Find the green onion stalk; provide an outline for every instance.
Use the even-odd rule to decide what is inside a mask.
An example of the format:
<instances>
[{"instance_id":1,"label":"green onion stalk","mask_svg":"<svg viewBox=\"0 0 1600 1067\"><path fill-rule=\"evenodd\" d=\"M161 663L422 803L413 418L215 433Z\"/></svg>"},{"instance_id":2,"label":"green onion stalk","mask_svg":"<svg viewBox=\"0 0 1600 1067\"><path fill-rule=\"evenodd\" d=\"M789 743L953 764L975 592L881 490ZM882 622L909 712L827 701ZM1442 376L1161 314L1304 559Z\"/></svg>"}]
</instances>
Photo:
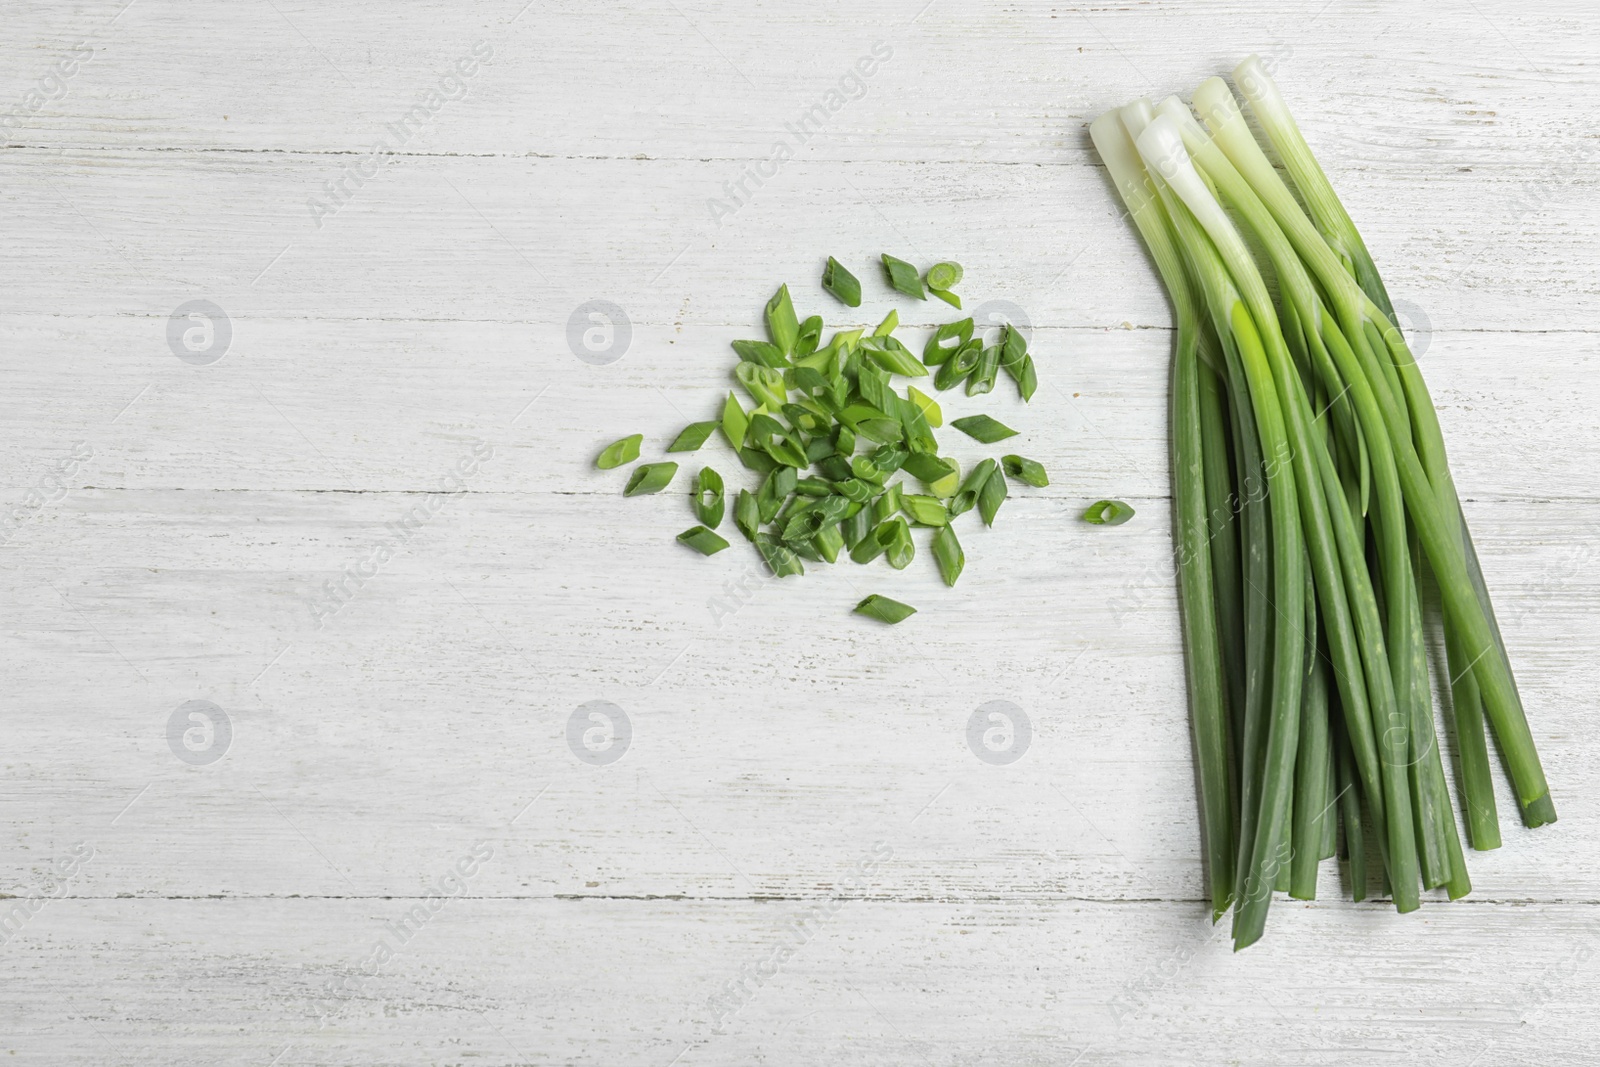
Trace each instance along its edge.
<instances>
[{"instance_id":1,"label":"green onion stalk","mask_svg":"<svg viewBox=\"0 0 1600 1067\"><path fill-rule=\"evenodd\" d=\"M1419 907L1421 890L1443 887L1452 899L1470 890L1430 694L1421 579L1430 570L1440 591L1469 841L1479 850L1499 844L1484 724L1492 726L1528 825L1554 821L1555 812L1448 467L1438 420L1370 255L1259 63L1250 60L1235 75L1295 186L1286 185L1251 134L1233 94L1219 78L1202 83L1192 101L1204 124L1179 99L1135 103L1095 120L1090 135L1167 288L1177 328L1172 367L1171 439L1177 572L1213 919L1232 909L1236 950L1261 937L1274 886L1304 900L1316 897L1319 862L1336 854L1347 857L1355 899L1366 896L1366 840L1374 840L1386 889L1400 912Z\"/></svg>"}]
</instances>

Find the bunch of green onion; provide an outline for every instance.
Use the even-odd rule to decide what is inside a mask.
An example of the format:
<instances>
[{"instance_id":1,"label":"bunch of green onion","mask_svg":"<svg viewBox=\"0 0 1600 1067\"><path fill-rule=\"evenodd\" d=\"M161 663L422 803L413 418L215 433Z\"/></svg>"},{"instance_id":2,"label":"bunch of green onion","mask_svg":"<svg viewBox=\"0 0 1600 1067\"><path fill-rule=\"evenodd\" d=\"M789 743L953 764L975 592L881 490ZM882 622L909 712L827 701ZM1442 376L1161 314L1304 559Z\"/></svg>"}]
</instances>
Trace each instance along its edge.
<instances>
[{"instance_id":1,"label":"bunch of green onion","mask_svg":"<svg viewBox=\"0 0 1600 1067\"><path fill-rule=\"evenodd\" d=\"M1526 826L1557 819L1450 472L1436 412L1368 251L1259 60L1251 56L1232 73L1287 174L1287 183L1259 146L1226 82L1209 78L1191 100L1138 101L1095 120L1090 134L1168 290L1177 323L1170 413L1177 569L1213 920L1232 909L1235 950L1260 938L1274 889L1313 899L1320 861L1335 855L1341 825L1355 900L1367 894L1366 840L1374 839L1384 888L1401 913L1419 907L1420 890L1443 887L1453 900L1471 889L1434 719L1420 590L1425 566L1438 584L1466 829L1473 849L1494 849L1500 842L1485 723L1494 731Z\"/></svg>"},{"instance_id":2,"label":"bunch of green onion","mask_svg":"<svg viewBox=\"0 0 1600 1067\"><path fill-rule=\"evenodd\" d=\"M728 490L719 471L704 466L691 478L690 499L698 524L678 534L677 541L707 557L731 546L718 531L726 512L775 578L805 574L804 561L833 564L843 557L862 565L884 559L892 569L904 570L917 555L912 531L928 529L930 552L947 587L956 584L966 560L952 523L967 510L992 527L1012 481L1038 488L1050 483L1044 466L1017 453L982 459L964 473L955 457L943 455L934 431L945 423L941 405L909 382L902 395L893 379L906 377L942 392L961 386L968 397L989 394L1003 371L1026 403L1037 389L1037 375L1026 337L1016 325L1004 322L991 340L972 316L936 326L918 358L895 334L900 318L894 309L870 333L863 327L840 329L824 344L822 316L799 317L786 284L765 305L768 340L736 340L734 378L756 407L749 410L733 391L726 394L719 418L690 424L666 447L667 453L696 452L718 431L743 466L762 477L757 489ZM889 288L922 301L930 293L959 308L960 265L938 262L923 275L912 264L886 254L881 257ZM671 485L679 466L673 461L643 463L633 469L623 493L629 496L658 493ZM821 279L823 288L849 308L861 305L861 281L830 256ZM978 443L992 445L1018 432L983 413L952 419L950 425ZM892 625L915 613L915 607L873 594L856 604L856 612ZM599 469L615 469L639 459L643 434L633 434L608 445L595 460Z\"/></svg>"}]
</instances>

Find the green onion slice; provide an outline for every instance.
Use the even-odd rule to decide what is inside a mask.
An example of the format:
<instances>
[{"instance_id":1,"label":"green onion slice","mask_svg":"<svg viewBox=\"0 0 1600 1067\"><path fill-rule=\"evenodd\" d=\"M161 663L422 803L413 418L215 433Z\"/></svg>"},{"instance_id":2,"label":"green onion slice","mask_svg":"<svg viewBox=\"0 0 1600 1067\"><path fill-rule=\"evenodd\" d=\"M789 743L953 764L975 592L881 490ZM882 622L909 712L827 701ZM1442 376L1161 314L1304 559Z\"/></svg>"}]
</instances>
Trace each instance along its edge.
<instances>
[{"instance_id":1,"label":"green onion slice","mask_svg":"<svg viewBox=\"0 0 1600 1067\"><path fill-rule=\"evenodd\" d=\"M884 318L874 330L872 336L878 338L889 336L899 326L899 318L897 309L891 309Z\"/></svg>"},{"instance_id":2,"label":"green onion slice","mask_svg":"<svg viewBox=\"0 0 1600 1067\"><path fill-rule=\"evenodd\" d=\"M947 586L954 586L964 567L964 553L956 536L953 526L945 525L936 531L932 540L931 549L942 578Z\"/></svg>"},{"instance_id":3,"label":"green onion slice","mask_svg":"<svg viewBox=\"0 0 1600 1067\"><path fill-rule=\"evenodd\" d=\"M598 469L612 469L635 460L639 457L643 434L634 434L616 441L602 450L595 462Z\"/></svg>"},{"instance_id":4,"label":"green onion slice","mask_svg":"<svg viewBox=\"0 0 1600 1067\"><path fill-rule=\"evenodd\" d=\"M746 538L753 541L759 529L761 521L757 496L748 489L741 488L735 502L734 517L736 525Z\"/></svg>"},{"instance_id":5,"label":"green onion slice","mask_svg":"<svg viewBox=\"0 0 1600 1067\"><path fill-rule=\"evenodd\" d=\"M998 511L1008 494L1008 483L1003 473L997 466L984 482L978 494L977 504L980 515L986 526L992 526Z\"/></svg>"},{"instance_id":6,"label":"green onion slice","mask_svg":"<svg viewBox=\"0 0 1600 1067\"><path fill-rule=\"evenodd\" d=\"M695 549L705 556L709 556L729 547L729 542L714 531L702 525L696 525L676 536L679 542Z\"/></svg>"},{"instance_id":7,"label":"green onion slice","mask_svg":"<svg viewBox=\"0 0 1600 1067\"><path fill-rule=\"evenodd\" d=\"M965 390L968 397L991 392L998 374L1002 353L1000 346L994 345L983 349L978 364L966 381Z\"/></svg>"},{"instance_id":8,"label":"green onion slice","mask_svg":"<svg viewBox=\"0 0 1600 1067\"><path fill-rule=\"evenodd\" d=\"M800 558L793 549L764 532L756 533L754 542L766 565L774 577L781 577L804 574L804 568Z\"/></svg>"},{"instance_id":9,"label":"green onion slice","mask_svg":"<svg viewBox=\"0 0 1600 1067\"><path fill-rule=\"evenodd\" d=\"M930 427L937 428L943 425L942 409L937 401L923 393L914 386L907 386L908 400L917 406Z\"/></svg>"},{"instance_id":10,"label":"green onion slice","mask_svg":"<svg viewBox=\"0 0 1600 1067\"><path fill-rule=\"evenodd\" d=\"M820 341L820 334L823 327L822 316L814 315L809 317L800 323L793 354L797 359L812 355L818 348Z\"/></svg>"},{"instance_id":11,"label":"green onion slice","mask_svg":"<svg viewBox=\"0 0 1600 1067\"><path fill-rule=\"evenodd\" d=\"M856 605L854 612L888 624L896 624L916 613L915 608L898 601L876 594L872 594L862 600Z\"/></svg>"},{"instance_id":12,"label":"green onion slice","mask_svg":"<svg viewBox=\"0 0 1600 1067\"><path fill-rule=\"evenodd\" d=\"M765 307L765 316L771 341L778 347L785 357L792 355L799 335L799 324L786 283L781 286Z\"/></svg>"},{"instance_id":13,"label":"green onion slice","mask_svg":"<svg viewBox=\"0 0 1600 1067\"><path fill-rule=\"evenodd\" d=\"M731 390L725 401L720 423L721 428L728 443L736 450L743 450L749 423L749 417Z\"/></svg>"},{"instance_id":14,"label":"green onion slice","mask_svg":"<svg viewBox=\"0 0 1600 1067\"><path fill-rule=\"evenodd\" d=\"M901 500L902 510L907 517L918 525L932 527L943 527L948 525L949 517L946 505L936 497L917 494L903 494Z\"/></svg>"},{"instance_id":15,"label":"green onion slice","mask_svg":"<svg viewBox=\"0 0 1600 1067\"><path fill-rule=\"evenodd\" d=\"M1135 513L1131 506L1121 500L1100 500L1091 505L1083 514L1084 521L1098 525L1120 525L1132 518Z\"/></svg>"},{"instance_id":16,"label":"green onion slice","mask_svg":"<svg viewBox=\"0 0 1600 1067\"><path fill-rule=\"evenodd\" d=\"M940 365L970 340L974 327L974 320L969 318L939 326L925 344L922 360L925 365L930 366Z\"/></svg>"},{"instance_id":17,"label":"green onion slice","mask_svg":"<svg viewBox=\"0 0 1600 1067\"><path fill-rule=\"evenodd\" d=\"M718 422L714 420L692 423L679 433L665 451L670 452L698 451L718 426Z\"/></svg>"},{"instance_id":18,"label":"green onion slice","mask_svg":"<svg viewBox=\"0 0 1600 1067\"><path fill-rule=\"evenodd\" d=\"M918 299L926 299L923 284L919 273L916 268L909 263L885 253L881 257L889 283L895 290Z\"/></svg>"},{"instance_id":19,"label":"green onion slice","mask_svg":"<svg viewBox=\"0 0 1600 1067\"><path fill-rule=\"evenodd\" d=\"M635 468L625 488L625 496L629 497L659 492L671 482L678 469L678 464L674 462L660 462L662 463L643 464Z\"/></svg>"},{"instance_id":20,"label":"green onion slice","mask_svg":"<svg viewBox=\"0 0 1600 1067\"><path fill-rule=\"evenodd\" d=\"M1049 485L1048 475L1044 467L1036 461L1014 454L1003 456L1001 462L1006 474L1029 485L1041 488Z\"/></svg>"},{"instance_id":21,"label":"green onion slice","mask_svg":"<svg viewBox=\"0 0 1600 1067\"><path fill-rule=\"evenodd\" d=\"M929 371L903 344L891 337L875 337L862 340L860 348L874 363L891 373L909 377L927 376Z\"/></svg>"},{"instance_id":22,"label":"green onion slice","mask_svg":"<svg viewBox=\"0 0 1600 1067\"><path fill-rule=\"evenodd\" d=\"M930 289L950 290L963 279L963 271L960 265L953 262L946 261L937 263L927 271L927 283Z\"/></svg>"},{"instance_id":23,"label":"green onion slice","mask_svg":"<svg viewBox=\"0 0 1600 1067\"><path fill-rule=\"evenodd\" d=\"M731 343L741 361L773 368L781 368L787 365L787 361L778 346L770 342L753 340L736 340Z\"/></svg>"},{"instance_id":24,"label":"green onion slice","mask_svg":"<svg viewBox=\"0 0 1600 1067\"><path fill-rule=\"evenodd\" d=\"M835 258L830 256L827 261L822 277L823 288L849 307L859 307L861 303L861 289L859 279L840 264Z\"/></svg>"},{"instance_id":25,"label":"green onion slice","mask_svg":"<svg viewBox=\"0 0 1600 1067\"><path fill-rule=\"evenodd\" d=\"M990 444L1016 435L1016 431L986 415L981 414L952 420L951 425L974 439L986 444Z\"/></svg>"},{"instance_id":26,"label":"green onion slice","mask_svg":"<svg viewBox=\"0 0 1600 1067\"><path fill-rule=\"evenodd\" d=\"M930 286L928 291L934 296L950 304L958 310L962 308L962 305L960 296L947 290L934 288Z\"/></svg>"},{"instance_id":27,"label":"green onion slice","mask_svg":"<svg viewBox=\"0 0 1600 1067\"><path fill-rule=\"evenodd\" d=\"M709 467L704 467L692 478L691 491L695 515L704 526L714 529L719 526L724 516L725 507L724 494L724 482L719 472Z\"/></svg>"},{"instance_id":28,"label":"green onion slice","mask_svg":"<svg viewBox=\"0 0 1600 1067\"><path fill-rule=\"evenodd\" d=\"M974 467L965 477L952 497L948 506L951 517L962 514L976 505L980 491L996 469L996 462L991 458L986 458Z\"/></svg>"}]
</instances>

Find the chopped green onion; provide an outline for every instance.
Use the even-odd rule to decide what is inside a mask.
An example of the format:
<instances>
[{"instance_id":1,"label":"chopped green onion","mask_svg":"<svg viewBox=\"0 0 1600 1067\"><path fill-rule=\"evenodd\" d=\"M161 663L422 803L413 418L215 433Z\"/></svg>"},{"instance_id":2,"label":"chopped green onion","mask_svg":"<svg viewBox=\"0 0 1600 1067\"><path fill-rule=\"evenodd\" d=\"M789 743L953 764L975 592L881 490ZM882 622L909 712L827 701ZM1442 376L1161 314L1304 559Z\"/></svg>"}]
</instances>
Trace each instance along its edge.
<instances>
[{"instance_id":1,"label":"chopped green onion","mask_svg":"<svg viewBox=\"0 0 1600 1067\"><path fill-rule=\"evenodd\" d=\"M973 372L982 360L984 347L980 338L972 338L960 346L941 366L935 375L933 384L940 391L946 390L958 384Z\"/></svg>"},{"instance_id":2,"label":"chopped green onion","mask_svg":"<svg viewBox=\"0 0 1600 1067\"><path fill-rule=\"evenodd\" d=\"M1098 525L1120 525L1132 518L1135 513L1131 506L1119 500L1100 500L1090 506L1083 514L1084 521Z\"/></svg>"},{"instance_id":3,"label":"chopped green onion","mask_svg":"<svg viewBox=\"0 0 1600 1067\"><path fill-rule=\"evenodd\" d=\"M757 403L774 410L781 409L787 401L787 392L783 374L780 370L742 361L734 369L735 377Z\"/></svg>"},{"instance_id":4,"label":"chopped green onion","mask_svg":"<svg viewBox=\"0 0 1600 1067\"><path fill-rule=\"evenodd\" d=\"M671 482L677 471L679 465L674 462L663 462L651 464L643 464L635 468L625 488L625 496L632 496L656 493L663 489Z\"/></svg>"},{"instance_id":5,"label":"chopped green onion","mask_svg":"<svg viewBox=\"0 0 1600 1067\"><path fill-rule=\"evenodd\" d=\"M930 427L937 428L943 426L943 419L941 407L935 400L923 393L914 386L907 386L908 400L917 407Z\"/></svg>"},{"instance_id":6,"label":"chopped green onion","mask_svg":"<svg viewBox=\"0 0 1600 1067\"><path fill-rule=\"evenodd\" d=\"M719 425L715 419L691 424L681 431L665 451L670 452L698 451Z\"/></svg>"},{"instance_id":7,"label":"chopped green onion","mask_svg":"<svg viewBox=\"0 0 1600 1067\"><path fill-rule=\"evenodd\" d=\"M992 527L998 510L1008 495L1008 483L1004 474L997 466L980 488L977 501L978 510L985 525Z\"/></svg>"},{"instance_id":8,"label":"chopped green onion","mask_svg":"<svg viewBox=\"0 0 1600 1067\"><path fill-rule=\"evenodd\" d=\"M981 489L997 468L996 462L991 458L985 458L967 474L952 497L948 506L950 515L954 518L976 506Z\"/></svg>"},{"instance_id":9,"label":"chopped green onion","mask_svg":"<svg viewBox=\"0 0 1600 1067\"><path fill-rule=\"evenodd\" d=\"M891 373L909 377L927 376L929 372L926 366L922 363L900 343L891 337L865 339L861 345L861 349L872 361Z\"/></svg>"},{"instance_id":10,"label":"chopped green onion","mask_svg":"<svg viewBox=\"0 0 1600 1067\"><path fill-rule=\"evenodd\" d=\"M999 345L983 348L978 364L966 380L965 391L969 397L990 392L993 388L998 374L1002 353Z\"/></svg>"},{"instance_id":11,"label":"chopped green onion","mask_svg":"<svg viewBox=\"0 0 1600 1067\"><path fill-rule=\"evenodd\" d=\"M861 303L861 289L859 280L833 257L829 256L822 277L822 284L825 290L850 307L859 307Z\"/></svg>"},{"instance_id":12,"label":"chopped green onion","mask_svg":"<svg viewBox=\"0 0 1600 1067\"><path fill-rule=\"evenodd\" d=\"M764 532L759 532L753 540L766 565L773 576L778 578L804 574L804 567L799 557L793 549Z\"/></svg>"},{"instance_id":13,"label":"chopped green onion","mask_svg":"<svg viewBox=\"0 0 1600 1067\"><path fill-rule=\"evenodd\" d=\"M729 542L714 531L702 525L697 525L677 535L677 541L695 549L705 556L709 556L729 547Z\"/></svg>"},{"instance_id":14,"label":"chopped green onion","mask_svg":"<svg viewBox=\"0 0 1600 1067\"><path fill-rule=\"evenodd\" d=\"M735 502L734 511L735 523L747 539L753 541L761 524L760 510L756 494L747 489L741 488Z\"/></svg>"},{"instance_id":15,"label":"chopped green onion","mask_svg":"<svg viewBox=\"0 0 1600 1067\"><path fill-rule=\"evenodd\" d=\"M896 624L916 613L916 608L877 594L872 594L862 600L856 605L854 612L888 624Z\"/></svg>"},{"instance_id":16,"label":"chopped green onion","mask_svg":"<svg viewBox=\"0 0 1600 1067\"><path fill-rule=\"evenodd\" d=\"M937 263L927 271L927 285L933 289L950 290L963 279L963 270L959 264L949 261Z\"/></svg>"},{"instance_id":17,"label":"chopped green onion","mask_svg":"<svg viewBox=\"0 0 1600 1067\"><path fill-rule=\"evenodd\" d=\"M874 330L872 336L879 338L890 336L899 324L899 318L897 309L891 309L884 318Z\"/></svg>"},{"instance_id":18,"label":"chopped green onion","mask_svg":"<svg viewBox=\"0 0 1600 1067\"><path fill-rule=\"evenodd\" d=\"M947 499L957 492L961 480L960 465L955 459L948 457L939 457L950 467L950 473L927 484L931 494L943 499Z\"/></svg>"},{"instance_id":19,"label":"chopped green onion","mask_svg":"<svg viewBox=\"0 0 1600 1067\"><path fill-rule=\"evenodd\" d=\"M873 502L872 509L874 521L881 524L887 521L900 510L903 493L901 482L889 487Z\"/></svg>"},{"instance_id":20,"label":"chopped green onion","mask_svg":"<svg viewBox=\"0 0 1600 1067\"><path fill-rule=\"evenodd\" d=\"M778 346L770 342L753 340L736 340L731 344L742 361L772 368L781 368L788 364L784 354Z\"/></svg>"},{"instance_id":21,"label":"chopped green onion","mask_svg":"<svg viewBox=\"0 0 1600 1067\"><path fill-rule=\"evenodd\" d=\"M936 497L916 494L903 494L901 500L902 509L908 518L919 525L931 527L942 527L948 525L949 515L945 504Z\"/></svg>"},{"instance_id":22,"label":"chopped green onion","mask_svg":"<svg viewBox=\"0 0 1600 1067\"><path fill-rule=\"evenodd\" d=\"M990 444L1014 436L1017 432L986 415L981 414L952 420L951 425L974 439L986 444Z\"/></svg>"},{"instance_id":23,"label":"chopped green onion","mask_svg":"<svg viewBox=\"0 0 1600 1067\"><path fill-rule=\"evenodd\" d=\"M931 549L943 580L947 586L954 586L964 567L964 553L956 536L953 526L948 524L937 529L931 542Z\"/></svg>"},{"instance_id":24,"label":"chopped green onion","mask_svg":"<svg viewBox=\"0 0 1600 1067\"><path fill-rule=\"evenodd\" d=\"M1036 391L1038 382L1033 358L1030 353L1023 358L1021 370L1017 378L1018 390L1024 402L1030 401Z\"/></svg>"},{"instance_id":25,"label":"chopped green onion","mask_svg":"<svg viewBox=\"0 0 1600 1067\"><path fill-rule=\"evenodd\" d=\"M931 485L955 472L956 468L954 462L928 453L914 453L907 456L904 465L906 471L925 483Z\"/></svg>"},{"instance_id":26,"label":"chopped green onion","mask_svg":"<svg viewBox=\"0 0 1600 1067\"><path fill-rule=\"evenodd\" d=\"M785 357L793 355L799 334L799 324L786 283L781 286L768 303L765 310L765 316L771 341L778 347Z\"/></svg>"},{"instance_id":27,"label":"chopped green onion","mask_svg":"<svg viewBox=\"0 0 1600 1067\"><path fill-rule=\"evenodd\" d=\"M942 364L971 339L974 327L974 320L969 318L939 326L929 338L923 351L922 362L928 366L936 366ZM951 341L955 343L945 344Z\"/></svg>"},{"instance_id":28,"label":"chopped green onion","mask_svg":"<svg viewBox=\"0 0 1600 1067\"><path fill-rule=\"evenodd\" d=\"M704 526L714 529L719 526L724 516L725 505L724 498L724 482L718 471L704 466L692 479L691 492L693 499L693 508L697 518Z\"/></svg>"},{"instance_id":29,"label":"chopped green onion","mask_svg":"<svg viewBox=\"0 0 1600 1067\"><path fill-rule=\"evenodd\" d=\"M1050 485L1048 475L1044 467L1036 461L1014 454L1003 456L1001 461L1006 474L1029 485L1040 488Z\"/></svg>"},{"instance_id":30,"label":"chopped green onion","mask_svg":"<svg viewBox=\"0 0 1600 1067\"><path fill-rule=\"evenodd\" d=\"M595 462L598 469L612 469L635 460L639 457L643 434L634 434L616 441L602 450Z\"/></svg>"},{"instance_id":31,"label":"chopped green onion","mask_svg":"<svg viewBox=\"0 0 1600 1067\"><path fill-rule=\"evenodd\" d=\"M883 522L873 534L884 546L887 560L893 569L904 570L913 560L915 553L915 548L908 525L903 517L896 515Z\"/></svg>"},{"instance_id":32,"label":"chopped green onion","mask_svg":"<svg viewBox=\"0 0 1600 1067\"><path fill-rule=\"evenodd\" d=\"M868 539L872 526L870 509L863 508L845 519L839 526L846 545L851 550L851 558L854 559L855 550Z\"/></svg>"},{"instance_id":33,"label":"chopped green onion","mask_svg":"<svg viewBox=\"0 0 1600 1067\"><path fill-rule=\"evenodd\" d=\"M885 253L881 257L889 283L897 291L917 299L926 299L923 284L919 273L916 268L909 263Z\"/></svg>"},{"instance_id":34,"label":"chopped green onion","mask_svg":"<svg viewBox=\"0 0 1600 1067\"><path fill-rule=\"evenodd\" d=\"M813 545L823 560L831 564L836 562L845 545L845 540L839 524L835 523L824 528L817 534L813 541Z\"/></svg>"},{"instance_id":35,"label":"chopped green onion","mask_svg":"<svg viewBox=\"0 0 1600 1067\"><path fill-rule=\"evenodd\" d=\"M934 288L930 286L928 290L934 296L950 304L958 310L962 308L961 298L956 294L947 290Z\"/></svg>"},{"instance_id":36,"label":"chopped green onion","mask_svg":"<svg viewBox=\"0 0 1600 1067\"><path fill-rule=\"evenodd\" d=\"M820 315L812 315L800 323L793 354L797 358L803 358L812 355L817 349L820 342L820 334L823 327L823 321Z\"/></svg>"},{"instance_id":37,"label":"chopped green onion","mask_svg":"<svg viewBox=\"0 0 1600 1067\"><path fill-rule=\"evenodd\" d=\"M823 478L810 476L797 479L796 492L801 495L811 497L820 497L827 496L833 493L833 488L829 481Z\"/></svg>"},{"instance_id":38,"label":"chopped green onion","mask_svg":"<svg viewBox=\"0 0 1600 1067\"><path fill-rule=\"evenodd\" d=\"M720 423L725 438L734 450L743 450L749 423L749 418L734 394L730 391L725 401Z\"/></svg>"}]
</instances>

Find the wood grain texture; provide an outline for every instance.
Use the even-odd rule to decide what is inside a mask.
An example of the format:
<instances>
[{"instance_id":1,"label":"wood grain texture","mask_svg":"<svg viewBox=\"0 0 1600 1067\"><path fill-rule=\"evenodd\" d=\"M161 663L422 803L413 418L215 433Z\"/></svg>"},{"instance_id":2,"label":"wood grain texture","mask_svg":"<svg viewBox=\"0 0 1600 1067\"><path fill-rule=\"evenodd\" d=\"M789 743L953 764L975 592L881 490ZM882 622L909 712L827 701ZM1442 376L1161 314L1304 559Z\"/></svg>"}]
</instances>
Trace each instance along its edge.
<instances>
[{"instance_id":1,"label":"wood grain texture","mask_svg":"<svg viewBox=\"0 0 1600 1067\"><path fill-rule=\"evenodd\" d=\"M25 1064L1147 1064L1600 1063L1590 1039L1600 998L1600 765L1590 743L1600 681L1600 473L1593 460L1600 353L1594 93L1600 14L1581 0L1270 4L1256 0L1077 5L617 3L96 2L11 5L0 38L0 369L0 707L0 1051ZM1331 863L1317 904L1275 904L1266 941L1237 957L1206 923L1168 524L1166 302L1087 142L1086 122L1133 95L1181 92L1254 50L1270 56L1305 132L1371 245L1421 354L1562 820L1470 858L1475 893L1401 918L1381 904L1351 905ZM867 294L857 325L897 307L914 336L946 314L893 301L871 263L880 252L961 259L969 302L1009 301L1031 321L1042 383L1036 399L947 397L947 415L993 412L1052 473L1048 489L1016 491L992 530L964 527L965 576L945 590L922 543L912 568L823 568L801 580L763 581L747 544L705 560L677 546L689 470L703 462L753 485L718 442L689 458L670 494L627 501L592 456L616 436L642 431L649 457L730 389L728 341L758 334L764 297L787 278L803 311L838 311L814 281L829 253L859 269ZM1032 727L1021 759L991 766L968 748L969 719L989 700L1012 701ZM232 341L210 366L175 357L168 316L194 298L222 307ZM592 298L620 306L632 336L614 362L586 363L570 347L570 318ZM625 715L632 736L615 763L582 763L570 743L573 716L596 700ZM175 713L197 699L222 709L229 736L215 763L185 763L169 738ZM431 88L449 95L366 181L346 177ZM794 154L719 221L709 205L788 137ZM869 591L922 609L894 631L847 613ZM1110 531L1076 521L1102 495L1130 500L1139 517ZM833 88L843 102L799 144L788 129ZM879 45L872 74L841 83Z\"/></svg>"}]
</instances>

